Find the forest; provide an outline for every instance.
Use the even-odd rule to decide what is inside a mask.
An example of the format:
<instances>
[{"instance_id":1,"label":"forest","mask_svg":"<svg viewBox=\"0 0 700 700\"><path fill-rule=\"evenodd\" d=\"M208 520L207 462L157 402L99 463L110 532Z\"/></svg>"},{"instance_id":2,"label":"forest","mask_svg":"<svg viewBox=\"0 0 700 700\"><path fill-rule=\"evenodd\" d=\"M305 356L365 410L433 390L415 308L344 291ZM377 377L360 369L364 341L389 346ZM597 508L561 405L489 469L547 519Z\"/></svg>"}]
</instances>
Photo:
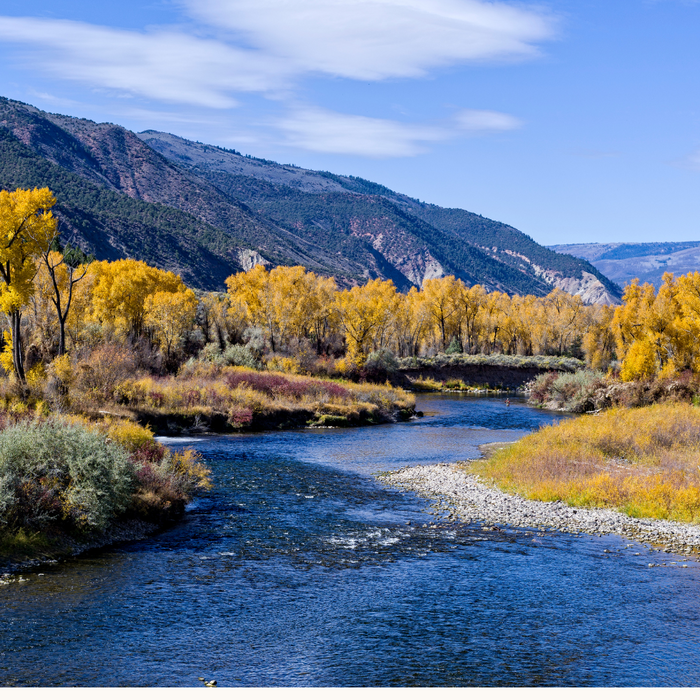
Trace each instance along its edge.
<instances>
[{"instance_id":1,"label":"forest","mask_svg":"<svg viewBox=\"0 0 700 700\"><path fill-rule=\"evenodd\" d=\"M25 387L46 376L62 375L95 365L95 357L106 352L129 355L132 367L161 377L186 372L188 364L205 359L227 365L331 377L360 377L363 369L400 358L454 354L570 356L583 359L591 370L612 370L624 381L700 369L696 338L700 329L700 272L678 278L668 274L658 292L652 285L629 284L621 306L587 306L577 297L556 289L544 297L512 295L468 285L452 276L427 280L422 288L399 293L392 281L371 280L350 289L339 289L334 281L299 267L259 267L228 277L225 292L205 292L186 286L178 275L131 259L109 262L90 259L69 245L61 246L52 210L56 198L46 189L0 193L0 222L4 246L0 251L0 306L4 314L3 347L0 362L8 378Z\"/></svg>"}]
</instances>

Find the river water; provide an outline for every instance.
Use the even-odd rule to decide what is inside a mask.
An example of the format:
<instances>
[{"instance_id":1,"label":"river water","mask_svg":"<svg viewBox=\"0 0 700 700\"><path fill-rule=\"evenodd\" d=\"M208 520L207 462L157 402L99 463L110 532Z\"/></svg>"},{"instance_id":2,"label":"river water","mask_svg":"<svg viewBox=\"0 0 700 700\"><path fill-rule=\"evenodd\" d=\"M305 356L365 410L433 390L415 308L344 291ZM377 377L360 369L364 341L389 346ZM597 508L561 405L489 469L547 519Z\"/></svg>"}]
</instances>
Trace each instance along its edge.
<instances>
[{"instance_id":1,"label":"river water","mask_svg":"<svg viewBox=\"0 0 700 700\"><path fill-rule=\"evenodd\" d=\"M479 443L515 439L562 416L532 409L517 400L508 408L502 400L427 394L418 398L425 417L410 423L344 430L305 430L167 442L199 449L213 470L214 489L194 501L182 523L151 539L90 554L23 574L26 581L0 586L0 686L201 686L199 676L223 686L700 686L700 568L692 562L682 569L677 556L655 553L616 537L591 537L517 530L484 531L478 523L455 524L433 517L427 500L382 486L371 475L406 465L476 457Z\"/></svg>"}]
</instances>

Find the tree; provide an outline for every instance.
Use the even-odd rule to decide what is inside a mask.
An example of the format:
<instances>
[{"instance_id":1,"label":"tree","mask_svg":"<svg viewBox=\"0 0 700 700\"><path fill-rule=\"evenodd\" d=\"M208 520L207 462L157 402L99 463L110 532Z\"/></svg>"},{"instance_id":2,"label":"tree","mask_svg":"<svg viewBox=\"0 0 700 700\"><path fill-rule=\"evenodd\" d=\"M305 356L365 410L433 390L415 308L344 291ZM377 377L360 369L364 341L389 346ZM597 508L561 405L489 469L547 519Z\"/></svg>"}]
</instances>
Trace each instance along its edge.
<instances>
[{"instance_id":1,"label":"tree","mask_svg":"<svg viewBox=\"0 0 700 700\"><path fill-rule=\"evenodd\" d=\"M94 263L95 282L92 291L92 314L94 319L119 336L140 335L143 329L145 313L145 302L148 296L157 292L184 292L186 288L180 277L173 273L152 267L141 261L126 259L113 262L102 262Z\"/></svg>"},{"instance_id":2,"label":"tree","mask_svg":"<svg viewBox=\"0 0 700 700\"><path fill-rule=\"evenodd\" d=\"M336 296L341 325L345 333L349 357L360 365L364 364L371 349L381 342L394 316L399 299L394 284L391 280L383 281L376 279L368 282L363 286L341 291Z\"/></svg>"},{"instance_id":3,"label":"tree","mask_svg":"<svg viewBox=\"0 0 700 700\"><path fill-rule=\"evenodd\" d=\"M147 296L144 305L144 321L153 330L156 340L161 348L165 350L166 357L169 361L173 349L179 346L186 331L192 327L197 309L197 300L194 293L191 289L175 292L159 291Z\"/></svg>"},{"instance_id":4,"label":"tree","mask_svg":"<svg viewBox=\"0 0 700 700\"><path fill-rule=\"evenodd\" d=\"M436 330L439 334L441 349L445 351L451 338L458 336L461 325L462 299L464 284L451 275L446 277L426 280L422 290L422 294Z\"/></svg>"},{"instance_id":5,"label":"tree","mask_svg":"<svg viewBox=\"0 0 700 700\"><path fill-rule=\"evenodd\" d=\"M51 246L41 251L41 255L50 283L50 292L48 296L56 311L58 326L58 357L66 353L66 321L71 309L75 287L87 274L89 265L94 261L94 256L87 256L79 249L68 245L62 249L55 238Z\"/></svg>"},{"instance_id":6,"label":"tree","mask_svg":"<svg viewBox=\"0 0 700 700\"><path fill-rule=\"evenodd\" d=\"M33 281L37 271L37 260L43 250L47 250L56 237L57 223L51 211L57 200L48 188L30 190L0 191L0 308L7 316L11 330L12 354L15 375L23 385L26 381L23 363L21 335L21 322L22 310L28 302L34 290Z\"/></svg>"}]
</instances>

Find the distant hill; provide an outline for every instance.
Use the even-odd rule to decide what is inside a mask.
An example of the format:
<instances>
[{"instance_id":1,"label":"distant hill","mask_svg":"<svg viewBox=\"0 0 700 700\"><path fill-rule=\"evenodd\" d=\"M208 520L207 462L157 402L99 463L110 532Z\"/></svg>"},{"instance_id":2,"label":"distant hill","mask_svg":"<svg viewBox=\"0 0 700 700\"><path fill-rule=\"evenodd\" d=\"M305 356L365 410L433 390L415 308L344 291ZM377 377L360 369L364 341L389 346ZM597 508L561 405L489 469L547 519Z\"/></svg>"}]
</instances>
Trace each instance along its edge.
<instances>
[{"instance_id":1,"label":"distant hill","mask_svg":"<svg viewBox=\"0 0 700 700\"><path fill-rule=\"evenodd\" d=\"M677 276L700 270L700 240L691 242L643 243L579 244L549 246L553 251L578 257L590 262L607 277L623 287L634 278L638 278L641 282L650 282L658 287L662 281L662 277L665 272L671 272Z\"/></svg>"},{"instance_id":2,"label":"distant hill","mask_svg":"<svg viewBox=\"0 0 700 700\"><path fill-rule=\"evenodd\" d=\"M342 286L365 282L369 278L391 279L404 291L431 278L452 274L467 282L510 293L545 295L556 286L581 295L587 302L618 302L620 289L586 261L551 251L512 227L459 209L446 209L423 203L363 179L283 165L151 130L137 134L119 126L48 113L16 101L0 97L0 188L50 186L58 196L61 227L87 250L106 260L129 256L178 272L192 286L208 289L222 288L226 276L257 264L299 264L318 273L335 277Z\"/></svg>"}]
</instances>

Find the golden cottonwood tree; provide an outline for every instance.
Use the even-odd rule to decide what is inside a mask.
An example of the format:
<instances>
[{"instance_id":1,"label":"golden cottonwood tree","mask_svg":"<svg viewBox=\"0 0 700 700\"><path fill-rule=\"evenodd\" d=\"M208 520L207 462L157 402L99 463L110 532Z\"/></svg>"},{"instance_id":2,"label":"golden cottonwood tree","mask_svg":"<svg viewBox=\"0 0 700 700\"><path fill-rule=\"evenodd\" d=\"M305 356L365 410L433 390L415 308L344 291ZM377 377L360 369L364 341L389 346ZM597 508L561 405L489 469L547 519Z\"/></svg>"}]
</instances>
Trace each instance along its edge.
<instances>
[{"instance_id":1,"label":"golden cottonwood tree","mask_svg":"<svg viewBox=\"0 0 700 700\"><path fill-rule=\"evenodd\" d=\"M301 266L289 267L279 266L270 271L261 266L257 266L250 271L233 275L226 280L231 306L236 312L243 307L249 324L264 327L273 353L293 339L313 338L320 350L322 336L332 331L336 325L334 299L337 288L334 280L319 277Z\"/></svg>"},{"instance_id":2,"label":"golden cottonwood tree","mask_svg":"<svg viewBox=\"0 0 700 700\"><path fill-rule=\"evenodd\" d=\"M276 331L272 300L272 291L270 287L269 272L263 265L257 265L251 270L233 275L226 279L226 283L230 300L232 311L237 314L241 309L244 313L248 325L262 327L267 332L273 351L275 350Z\"/></svg>"},{"instance_id":3,"label":"golden cottonwood tree","mask_svg":"<svg viewBox=\"0 0 700 700\"><path fill-rule=\"evenodd\" d=\"M442 278L426 280L423 286L422 293L425 304L432 319L433 327L438 337L442 351L446 350L451 339L458 336L461 323L462 301L462 294L464 286L461 280L456 280L454 276L448 276Z\"/></svg>"},{"instance_id":4,"label":"golden cottonwood tree","mask_svg":"<svg viewBox=\"0 0 700 700\"><path fill-rule=\"evenodd\" d=\"M167 359L171 358L173 350L179 346L183 339L186 331L192 328L197 308L197 300L194 293L190 288L175 292L158 291L148 296L144 303L144 322L153 332L155 338L161 349L165 351Z\"/></svg>"},{"instance_id":5,"label":"golden cottonwood tree","mask_svg":"<svg viewBox=\"0 0 700 700\"><path fill-rule=\"evenodd\" d=\"M603 369L609 365L614 356L615 346L615 339L613 329L613 321L614 309L608 305L591 307L587 329L583 336L582 347L588 365L594 369Z\"/></svg>"},{"instance_id":6,"label":"golden cottonwood tree","mask_svg":"<svg viewBox=\"0 0 700 700\"><path fill-rule=\"evenodd\" d=\"M398 302L398 295L392 280L383 281L376 279L368 282L363 286L341 291L336 296L341 326L345 333L349 357L359 364L363 364L372 348L380 344L395 315Z\"/></svg>"},{"instance_id":7,"label":"golden cottonwood tree","mask_svg":"<svg viewBox=\"0 0 700 700\"><path fill-rule=\"evenodd\" d=\"M152 267L141 261L127 259L113 262L93 263L95 280L92 290L92 317L106 329L113 331L117 336L125 337L130 334L140 335L144 327L145 309L145 302L148 296L157 292L167 292L171 293L184 292L186 288L180 277L173 273Z\"/></svg>"},{"instance_id":8,"label":"golden cottonwood tree","mask_svg":"<svg viewBox=\"0 0 700 700\"><path fill-rule=\"evenodd\" d=\"M486 292L481 285L476 285L470 288L464 285L460 291L459 301L461 308L460 316L461 322L461 342L463 351L469 353L475 352L478 346L482 318L482 310L485 303Z\"/></svg>"},{"instance_id":9,"label":"golden cottonwood tree","mask_svg":"<svg viewBox=\"0 0 700 700\"><path fill-rule=\"evenodd\" d=\"M398 295L398 302L393 322L393 332L395 347L399 356L418 356L423 340L430 328L431 316L423 295L413 286L406 295Z\"/></svg>"},{"instance_id":10,"label":"golden cottonwood tree","mask_svg":"<svg viewBox=\"0 0 700 700\"><path fill-rule=\"evenodd\" d=\"M56 204L56 199L48 188L30 190L0 191L0 308L7 316L11 329L12 355L15 374L22 384L26 381L23 364L21 333L21 315L34 290L33 282L37 269L37 259L43 250L47 250L56 236L57 224L50 209Z\"/></svg>"}]
</instances>

